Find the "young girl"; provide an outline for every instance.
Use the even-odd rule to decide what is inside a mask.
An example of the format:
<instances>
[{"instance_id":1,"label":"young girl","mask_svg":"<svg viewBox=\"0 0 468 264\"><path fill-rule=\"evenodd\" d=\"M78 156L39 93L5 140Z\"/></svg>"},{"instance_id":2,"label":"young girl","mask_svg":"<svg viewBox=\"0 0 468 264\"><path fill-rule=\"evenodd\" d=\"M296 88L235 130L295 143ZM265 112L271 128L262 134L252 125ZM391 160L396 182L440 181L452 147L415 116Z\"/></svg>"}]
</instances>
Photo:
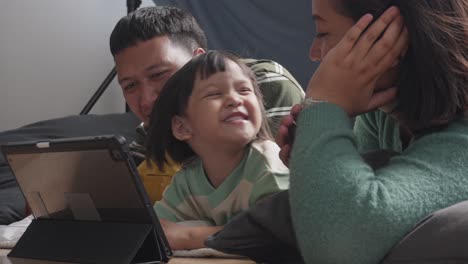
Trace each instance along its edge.
<instances>
[{"instance_id":1,"label":"young girl","mask_svg":"<svg viewBox=\"0 0 468 264\"><path fill-rule=\"evenodd\" d=\"M312 0L317 35L310 50L310 58L322 61L309 84L303 106L295 108L291 116L283 121L278 142L282 149L282 159L288 160L291 174L290 202L296 236L306 263L380 263L385 254L422 218L437 210L468 199L468 121L467 117L468 95L468 1L464 0L358 0ZM389 150L399 153L376 171L364 161L360 153L374 149ZM361 113L367 114L357 117L354 132L350 125L350 117ZM293 127L296 120L295 139L288 133Z\"/></svg>"},{"instance_id":2,"label":"young girl","mask_svg":"<svg viewBox=\"0 0 468 264\"><path fill-rule=\"evenodd\" d=\"M211 51L194 58L171 77L165 85L154 107L149 124L158 124L149 128L147 146L147 151L161 170L167 159L166 152L176 163L183 163L183 168L175 176L163 195L163 199L155 204L155 209L162 222L164 230L173 249L191 249L204 247L203 242L207 237L217 231L238 212L245 210L265 196L288 188L289 172L278 157L279 147L272 141L265 119L261 95L255 81L255 77L249 68L232 55L216 51ZM191 227L173 223L201 219L209 227Z\"/></svg>"}]
</instances>

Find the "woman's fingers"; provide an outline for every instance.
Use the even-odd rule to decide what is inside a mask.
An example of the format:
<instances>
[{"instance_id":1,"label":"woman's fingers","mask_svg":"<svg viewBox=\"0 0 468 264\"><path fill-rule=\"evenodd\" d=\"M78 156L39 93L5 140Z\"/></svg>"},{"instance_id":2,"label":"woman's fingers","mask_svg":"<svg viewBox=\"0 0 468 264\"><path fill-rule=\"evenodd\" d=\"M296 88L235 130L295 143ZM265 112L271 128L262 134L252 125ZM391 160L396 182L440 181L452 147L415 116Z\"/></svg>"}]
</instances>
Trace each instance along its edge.
<instances>
[{"instance_id":1,"label":"woman's fingers","mask_svg":"<svg viewBox=\"0 0 468 264\"><path fill-rule=\"evenodd\" d=\"M366 112L371 111L383 106L387 105L395 100L397 92L397 87L393 87L373 94L371 98L367 109Z\"/></svg>"},{"instance_id":2,"label":"woman's fingers","mask_svg":"<svg viewBox=\"0 0 468 264\"><path fill-rule=\"evenodd\" d=\"M275 139L275 141L280 148L281 148L287 143L288 139L287 140L288 134L288 129L286 125L281 124L278 129Z\"/></svg>"},{"instance_id":3,"label":"woman's fingers","mask_svg":"<svg viewBox=\"0 0 468 264\"><path fill-rule=\"evenodd\" d=\"M382 35L385 30L385 35L390 27L389 27L396 19L400 17L398 8L392 6L385 11L360 37L355 47L353 56L355 56L358 58L364 58L369 52L376 42Z\"/></svg>"},{"instance_id":4,"label":"woman's fingers","mask_svg":"<svg viewBox=\"0 0 468 264\"><path fill-rule=\"evenodd\" d=\"M278 131L275 140L279 147L282 148L282 146L288 144L290 140L289 137L289 127L293 125L294 124L294 120L292 115L288 115L283 118L278 129Z\"/></svg>"},{"instance_id":5,"label":"woman's fingers","mask_svg":"<svg viewBox=\"0 0 468 264\"><path fill-rule=\"evenodd\" d=\"M394 48L403 32L404 26L403 22L403 18L400 16L393 21L389 25L382 36L374 45L368 53L363 59L370 64L377 65L381 64L383 58L389 54L396 55L394 59L398 58L399 54L391 54Z\"/></svg>"},{"instance_id":6,"label":"woman's fingers","mask_svg":"<svg viewBox=\"0 0 468 264\"><path fill-rule=\"evenodd\" d=\"M391 50L380 60L380 62L377 66L377 71L378 71L382 72L391 67L394 67L404 56L405 55L409 45L409 36L408 31L406 27L404 27L397 41L393 46Z\"/></svg>"},{"instance_id":7,"label":"woman's fingers","mask_svg":"<svg viewBox=\"0 0 468 264\"><path fill-rule=\"evenodd\" d=\"M372 25L368 27L372 19L372 15L365 15L352 27L346 33L337 46L331 49L324 58L312 77L306 92L306 96L336 104L341 107L351 116L362 113L386 104L395 98L395 89L378 93L374 93L377 81L385 72L390 69L403 51L405 32L403 25L403 19L397 7L390 7Z\"/></svg>"},{"instance_id":8,"label":"woman's fingers","mask_svg":"<svg viewBox=\"0 0 468 264\"><path fill-rule=\"evenodd\" d=\"M299 114L302 109L302 108L301 104L297 104L292 107L290 112L294 120L295 121L296 121Z\"/></svg>"},{"instance_id":9,"label":"woman's fingers","mask_svg":"<svg viewBox=\"0 0 468 264\"><path fill-rule=\"evenodd\" d=\"M292 144L293 144L295 136L295 131L296 123L295 123L303 107L299 104L297 104L292 107L289 115L283 118L280 125L278 129L277 135L275 139L276 142L280 148L279 157L287 167L288 166L289 158Z\"/></svg>"},{"instance_id":10,"label":"woman's fingers","mask_svg":"<svg viewBox=\"0 0 468 264\"><path fill-rule=\"evenodd\" d=\"M281 160L284 164L284 165L288 167L289 160L291 148L290 145L284 145L281 149L279 153L279 156Z\"/></svg>"},{"instance_id":11,"label":"woman's fingers","mask_svg":"<svg viewBox=\"0 0 468 264\"><path fill-rule=\"evenodd\" d=\"M337 56L339 58L345 58L352 50L360 36L371 22L373 18L373 16L369 14L366 14L357 21L355 25L348 30L345 35L340 41L337 45L337 47L339 47L336 52L338 53Z\"/></svg>"},{"instance_id":12,"label":"woman's fingers","mask_svg":"<svg viewBox=\"0 0 468 264\"><path fill-rule=\"evenodd\" d=\"M299 114L303 107L299 104L295 104L291 109L289 115L284 117L281 121L275 140L281 149L283 147L281 146L288 144L292 144L293 139L294 135L295 121L296 121Z\"/></svg>"}]
</instances>

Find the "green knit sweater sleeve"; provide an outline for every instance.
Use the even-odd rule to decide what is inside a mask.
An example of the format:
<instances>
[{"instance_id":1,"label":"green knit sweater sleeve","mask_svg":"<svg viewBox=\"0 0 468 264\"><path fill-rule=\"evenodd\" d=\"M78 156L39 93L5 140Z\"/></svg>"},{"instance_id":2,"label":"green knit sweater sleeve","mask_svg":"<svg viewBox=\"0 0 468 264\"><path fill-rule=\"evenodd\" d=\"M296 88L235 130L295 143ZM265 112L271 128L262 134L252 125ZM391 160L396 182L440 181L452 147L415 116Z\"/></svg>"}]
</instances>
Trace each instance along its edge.
<instances>
[{"instance_id":1,"label":"green knit sweater sleeve","mask_svg":"<svg viewBox=\"0 0 468 264\"><path fill-rule=\"evenodd\" d=\"M340 107L327 103L322 103L303 110L298 119L296 135L290 161L290 193L292 216L297 239L306 263L350 263L363 264L378 263L393 245L399 241L421 218L430 213L468 198L468 161L468 126L466 121L461 121L440 132L424 136L415 141L400 155L391 159L388 165L376 171L372 170L362 159L359 153L357 142L346 113Z\"/></svg>"}]
</instances>

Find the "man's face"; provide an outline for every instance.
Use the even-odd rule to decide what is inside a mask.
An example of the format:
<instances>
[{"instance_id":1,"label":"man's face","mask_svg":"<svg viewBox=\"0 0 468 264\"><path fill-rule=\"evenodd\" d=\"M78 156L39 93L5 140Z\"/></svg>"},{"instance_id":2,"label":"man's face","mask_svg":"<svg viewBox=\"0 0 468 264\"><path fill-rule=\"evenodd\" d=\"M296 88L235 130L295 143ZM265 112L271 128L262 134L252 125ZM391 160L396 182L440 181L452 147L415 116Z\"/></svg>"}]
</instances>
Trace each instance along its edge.
<instances>
[{"instance_id":1,"label":"man's face","mask_svg":"<svg viewBox=\"0 0 468 264\"><path fill-rule=\"evenodd\" d=\"M130 108L142 122L148 125L149 119L154 103L158 97L161 90L167 80L179 69L192 58L192 54L186 49L175 44L166 36L159 36L147 41L139 42L135 45L123 50L114 57L119 83L122 88L123 94L127 103Z\"/></svg>"}]
</instances>

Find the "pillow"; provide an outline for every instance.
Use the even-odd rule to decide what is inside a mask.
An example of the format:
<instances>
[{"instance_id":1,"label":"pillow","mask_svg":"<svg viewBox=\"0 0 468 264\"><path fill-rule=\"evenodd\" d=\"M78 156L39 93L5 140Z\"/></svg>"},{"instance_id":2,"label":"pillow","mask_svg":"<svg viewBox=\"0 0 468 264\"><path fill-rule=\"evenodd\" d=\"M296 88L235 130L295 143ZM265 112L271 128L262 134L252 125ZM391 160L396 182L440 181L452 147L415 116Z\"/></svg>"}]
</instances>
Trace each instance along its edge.
<instances>
[{"instance_id":1,"label":"pillow","mask_svg":"<svg viewBox=\"0 0 468 264\"><path fill-rule=\"evenodd\" d=\"M218 232L208 238L205 242L206 246L225 253L244 256L261 263L304 263L297 244L290 214L289 197L289 192L287 190L268 196L260 201L248 210L239 214L232 219Z\"/></svg>"},{"instance_id":2,"label":"pillow","mask_svg":"<svg viewBox=\"0 0 468 264\"><path fill-rule=\"evenodd\" d=\"M463 264L468 263L468 252L467 248L468 242L468 201L464 201L433 213L429 215L422 220L390 251L381 264L420 264L424 263L437 264Z\"/></svg>"},{"instance_id":3,"label":"pillow","mask_svg":"<svg viewBox=\"0 0 468 264\"><path fill-rule=\"evenodd\" d=\"M91 136L107 134L112 134L124 136L128 142L132 142L136 135L135 128L140 122L133 113L120 113L118 114L94 115L76 115L42 121L11 130L0 133L0 146L9 142L26 141L30 141L42 139L50 139L85 136ZM0 225L6 225L19 220L25 217L25 203L24 198L16 183L16 181L7 164L2 154L0 152Z\"/></svg>"}]
</instances>

